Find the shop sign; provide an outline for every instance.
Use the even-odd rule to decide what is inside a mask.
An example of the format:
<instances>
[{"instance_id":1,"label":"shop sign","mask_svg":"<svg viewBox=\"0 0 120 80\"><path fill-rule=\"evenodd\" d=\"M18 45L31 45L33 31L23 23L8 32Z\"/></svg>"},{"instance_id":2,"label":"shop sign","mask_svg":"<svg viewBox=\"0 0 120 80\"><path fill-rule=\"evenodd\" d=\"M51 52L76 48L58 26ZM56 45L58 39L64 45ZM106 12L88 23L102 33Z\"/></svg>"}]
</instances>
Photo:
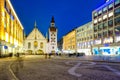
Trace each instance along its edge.
<instances>
[{"instance_id":1,"label":"shop sign","mask_svg":"<svg viewBox=\"0 0 120 80\"><path fill-rule=\"evenodd\" d=\"M106 43L105 45L104 43L104 47L108 47L110 45Z\"/></svg>"},{"instance_id":2,"label":"shop sign","mask_svg":"<svg viewBox=\"0 0 120 80\"><path fill-rule=\"evenodd\" d=\"M8 49L8 46L4 46L4 49Z\"/></svg>"}]
</instances>

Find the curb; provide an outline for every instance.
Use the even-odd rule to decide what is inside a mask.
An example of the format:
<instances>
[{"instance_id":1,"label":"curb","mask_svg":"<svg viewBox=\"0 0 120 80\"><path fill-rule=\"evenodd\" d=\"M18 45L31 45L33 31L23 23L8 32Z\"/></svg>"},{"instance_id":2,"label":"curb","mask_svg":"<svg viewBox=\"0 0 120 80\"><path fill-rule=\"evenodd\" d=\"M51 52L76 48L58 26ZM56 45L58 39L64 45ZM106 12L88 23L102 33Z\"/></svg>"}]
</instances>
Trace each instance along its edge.
<instances>
[{"instance_id":1,"label":"curb","mask_svg":"<svg viewBox=\"0 0 120 80\"><path fill-rule=\"evenodd\" d=\"M11 68L11 67L14 62L12 62L9 66L9 70L12 75L14 78L14 80L19 80L16 76Z\"/></svg>"}]
</instances>

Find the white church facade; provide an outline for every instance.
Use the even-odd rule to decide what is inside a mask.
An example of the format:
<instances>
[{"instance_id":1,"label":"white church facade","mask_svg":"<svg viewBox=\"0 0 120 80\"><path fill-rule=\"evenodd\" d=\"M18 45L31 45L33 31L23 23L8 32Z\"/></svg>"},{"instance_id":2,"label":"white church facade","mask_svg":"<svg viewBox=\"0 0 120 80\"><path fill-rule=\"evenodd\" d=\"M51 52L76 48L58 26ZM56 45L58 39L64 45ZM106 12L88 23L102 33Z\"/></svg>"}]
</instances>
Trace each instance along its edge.
<instances>
[{"instance_id":1,"label":"white church facade","mask_svg":"<svg viewBox=\"0 0 120 80\"><path fill-rule=\"evenodd\" d=\"M55 24L54 17L52 17L52 18L49 30L49 36L45 35L47 36L45 38L39 30L38 30L36 22L35 23L34 28L30 34L28 35L24 41L24 49L25 53L30 54L39 54L52 53L56 53L57 49L57 28L55 28Z\"/></svg>"}]
</instances>

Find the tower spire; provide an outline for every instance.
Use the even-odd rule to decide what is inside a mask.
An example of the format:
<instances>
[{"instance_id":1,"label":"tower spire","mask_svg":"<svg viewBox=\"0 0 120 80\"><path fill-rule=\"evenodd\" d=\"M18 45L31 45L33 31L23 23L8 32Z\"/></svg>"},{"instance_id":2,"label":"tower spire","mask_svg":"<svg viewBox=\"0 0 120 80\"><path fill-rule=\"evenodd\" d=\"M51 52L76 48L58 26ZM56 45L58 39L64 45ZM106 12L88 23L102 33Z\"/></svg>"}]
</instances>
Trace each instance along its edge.
<instances>
[{"instance_id":1,"label":"tower spire","mask_svg":"<svg viewBox=\"0 0 120 80\"><path fill-rule=\"evenodd\" d=\"M52 16L52 18L51 23L55 23L54 18L54 16Z\"/></svg>"},{"instance_id":2,"label":"tower spire","mask_svg":"<svg viewBox=\"0 0 120 80\"><path fill-rule=\"evenodd\" d=\"M34 27L35 28L37 28L37 24L35 20Z\"/></svg>"}]
</instances>

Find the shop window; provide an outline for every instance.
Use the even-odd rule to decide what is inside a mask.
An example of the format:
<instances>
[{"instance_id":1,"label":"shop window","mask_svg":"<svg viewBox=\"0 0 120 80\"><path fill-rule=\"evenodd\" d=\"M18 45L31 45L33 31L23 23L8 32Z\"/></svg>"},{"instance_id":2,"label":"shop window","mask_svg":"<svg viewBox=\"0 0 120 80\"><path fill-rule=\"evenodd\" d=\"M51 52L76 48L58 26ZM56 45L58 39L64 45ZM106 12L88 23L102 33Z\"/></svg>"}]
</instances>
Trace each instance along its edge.
<instances>
[{"instance_id":1,"label":"shop window","mask_svg":"<svg viewBox=\"0 0 120 80\"><path fill-rule=\"evenodd\" d=\"M115 26L119 25L120 23L120 17L116 18L115 19Z\"/></svg>"},{"instance_id":2,"label":"shop window","mask_svg":"<svg viewBox=\"0 0 120 80\"><path fill-rule=\"evenodd\" d=\"M115 17L119 15L120 15L120 8L116 8L118 9L115 9L114 13Z\"/></svg>"}]
</instances>

